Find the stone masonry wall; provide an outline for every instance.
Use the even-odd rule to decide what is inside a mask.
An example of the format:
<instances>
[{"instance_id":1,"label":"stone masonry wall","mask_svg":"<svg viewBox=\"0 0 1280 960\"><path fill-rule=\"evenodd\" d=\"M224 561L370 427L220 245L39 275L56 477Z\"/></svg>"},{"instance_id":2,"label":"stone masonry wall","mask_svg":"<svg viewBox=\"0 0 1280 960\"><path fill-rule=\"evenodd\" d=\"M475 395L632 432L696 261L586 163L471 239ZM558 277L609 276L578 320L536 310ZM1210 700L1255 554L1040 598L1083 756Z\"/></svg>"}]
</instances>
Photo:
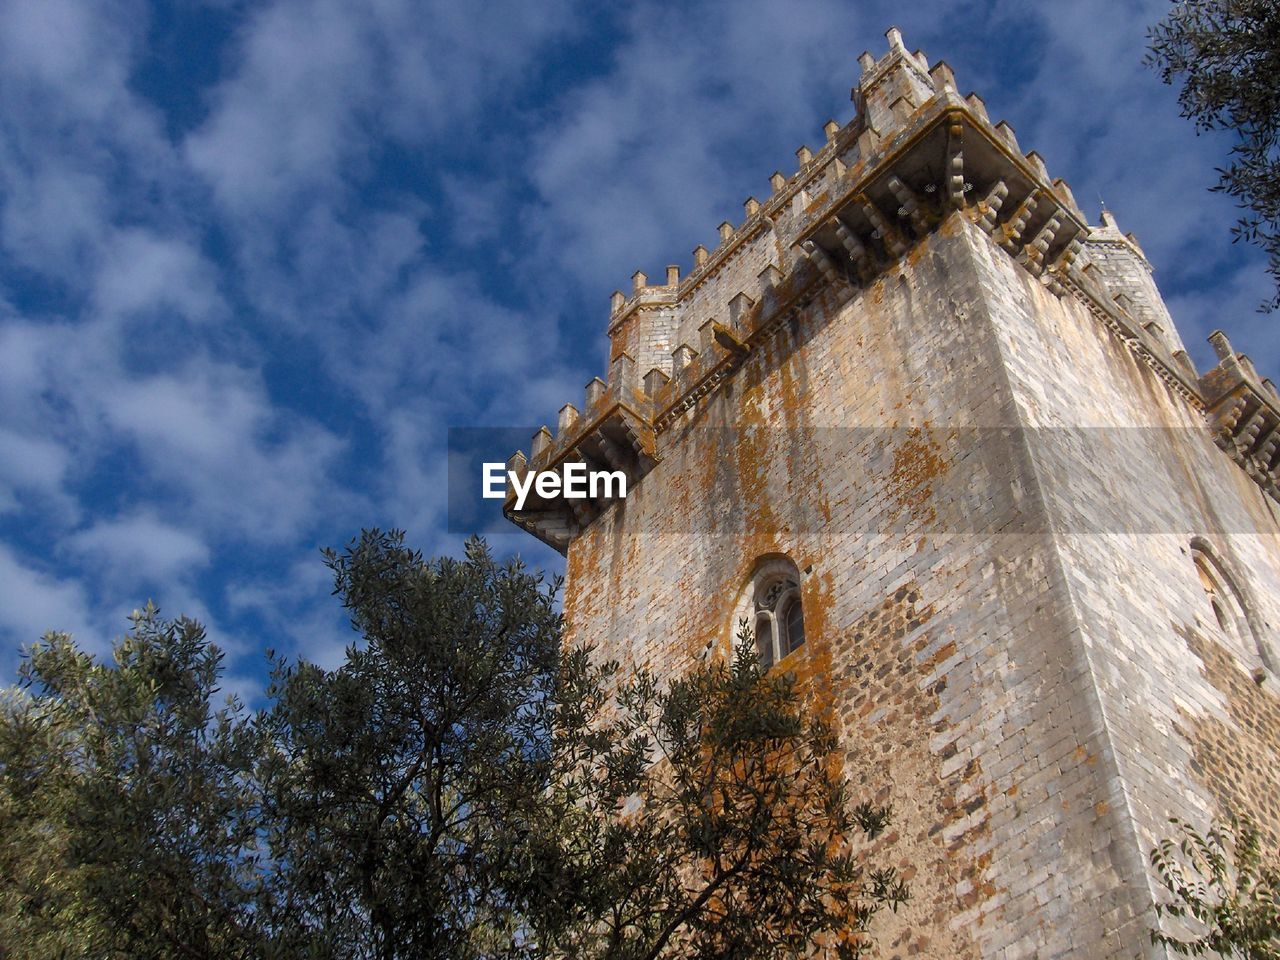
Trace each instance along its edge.
<instances>
[{"instance_id":1,"label":"stone masonry wall","mask_svg":"<svg viewBox=\"0 0 1280 960\"><path fill-rule=\"evenodd\" d=\"M1175 815L1202 825L1223 811L1251 813L1274 843L1280 830L1280 521L1276 501L1277 395L1218 337L1219 367L1198 380L1138 245L1105 212L1101 226L1087 225L1064 184L1032 153L1023 155L1008 124L991 126L979 97L958 98L949 66L908 53L895 29L884 57L861 56L854 123L824 126L825 146L797 151L799 170L770 177L770 196L744 204L745 221L722 226L716 249L695 251L693 272L651 286L642 273L612 302L609 382L589 385L582 424L597 432L584 449L576 407L562 410L555 442L542 430L531 463L610 452L626 436L638 480L625 500L583 511L547 509L513 518L568 553L568 642L592 643L625 665L676 675L698 658L728 654L739 604L758 564L783 554L800 570L807 643L778 666L800 675L812 708L835 718L854 795L894 804L896 822L876 850L911 878L913 901L874 929L884 957L1157 957L1148 855Z\"/></svg>"},{"instance_id":2,"label":"stone masonry wall","mask_svg":"<svg viewBox=\"0 0 1280 960\"><path fill-rule=\"evenodd\" d=\"M1036 473L1043 485L1089 668L1107 724L1108 757L1122 785L1129 842L1144 858L1159 839L1171 834L1168 818L1175 815L1204 826L1212 814L1230 810L1255 816L1274 844L1280 839L1276 794L1280 781L1280 679L1267 672L1259 683L1252 675L1264 653L1274 665L1280 613L1280 532L1274 503L1212 441L1200 414L1113 336L1081 313L1074 300L1056 298L1001 261L1001 252L988 249L983 271L997 292L1001 348L1022 420L1033 430ZM1193 542L1207 546L1229 571L1251 614L1251 623L1232 637L1217 621L1193 563Z\"/></svg>"},{"instance_id":3,"label":"stone masonry wall","mask_svg":"<svg viewBox=\"0 0 1280 960\"><path fill-rule=\"evenodd\" d=\"M566 605L570 642L595 642L605 657L674 674L700 656L725 652L735 631L731 613L760 558L785 553L801 569L807 643L782 665L805 677L814 708L832 711L842 731L845 766L857 794L893 802L898 817L882 853L913 875L914 899L904 912L876 921L882 956L1131 957L1145 949L1148 893L1134 802L1141 795L1157 819L1155 789L1141 786L1139 733L1150 710L1123 706L1126 673L1119 654L1098 649L1119 634L1134 643L1161 618L1156 589L1105 605L1112 583L1089 585L1084 571L1130 573L1142 555L1101 563L1056 529L1067 494L1045 472L1079 472L1133 469L1130 450L1114 451L1105 465L1087 463L1070 444L1054 463L1021 424L1037 410L1069 411L1076 385L1061 372L1076 344L1042 344L1069 326L1101 363L1121 367L1084 309L1045 292L967 220L954 215L867 287L831 286L748 359L729 381L658 436L660 462L628 496L597 518L569 547ZM1190 730L1202 715L1227 723L1226 696L1201 680L1202 699L1175 720ZM1177 676L1194 678L1198 658L1167 628L1160 652L1184 657ZM1116 389L1164 390L1158 379L1108 370ZM1192 580L1177 586L1191 623ZM1164 740L1179 740L1167 710ZM1104 630L1119 610L1129 625Z\"/></svg>"}]
</instances>

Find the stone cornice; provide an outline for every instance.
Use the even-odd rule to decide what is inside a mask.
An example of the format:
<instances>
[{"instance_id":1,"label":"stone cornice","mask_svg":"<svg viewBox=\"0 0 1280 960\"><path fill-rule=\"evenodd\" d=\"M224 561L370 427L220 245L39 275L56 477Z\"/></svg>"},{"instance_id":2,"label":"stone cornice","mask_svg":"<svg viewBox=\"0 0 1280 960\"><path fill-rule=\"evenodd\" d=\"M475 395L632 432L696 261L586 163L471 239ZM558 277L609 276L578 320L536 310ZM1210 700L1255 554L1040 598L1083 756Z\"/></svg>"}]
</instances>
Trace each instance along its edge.
<instances>
[{"instance_id":1,"label":"stone cornice","mask_svg":"<svg viewBox=\"0 0 1280 960\"><path fill-rule=\"evenodd\" d=\"M1224 333L1216 331L1209 337L1220 363L1200 378L1200 387L1206 403L1206 419L1215 443L1272 499L1280 502L1280 397L1273 382L1259 376L1247 356L1235 352Z\"/></svg>"},{"instance_id":2,"label":"stone cornice","mask_svg":"<svg viewBox=\"0 0 1280 960\"><path fill-rule=\"evenodd\" d=\"M1107 214L1102 227L1090 227L1064 181L1052 179L1037 153L1021 153L1011 126L991 123L980 97L958 95L949 67L939 62L930 70L920 54L907 53L895 31L890 31L890 52L877 61L864 54L862 83L854 91L859 115L843 128L827 124L827 142L815 153L801 147L799 168L790 178L774 173L766 202L746 201L747 218L736 228L724 223L716 250L697 249L693 270L681 280L677 267L668 268L666 285L651 285L637 272L630 297L615 292L608 329L615 342L608 386L596 379L588 388L588 412L606 400L615 405L580 427L574 407L566 405L555 439L545 427L535 438L539 462L551 469L577 458L600 458L608 444L622 444L633 461L627 473L639 481L657 459L656 438L722 386L783 321L828 289L842 297L872 282L951 216L964 216L1051 294L1076 300L1173 393L1208 419L1219 445L1275 497L1275 453L1280 441L1280 408L1273 394L1245 376L1229 376L1224 365L1199 380L1184 353L1173 353L1163 340L1137 320L1086 264L1085 249L1102 245L1118 246L1148 265L1134 238L1121 234ZM630 322L648 324L653 311L675 311L677 324L696 293L768 230L789 256L770 261L753 289L719 291L731 310L728 322L707 318L698 345L679 343L665 367L644 372L642 388L622 330ZM603 505L571 509L562 502L507 515L560 550ZM793 200L820 180L824 188L800 210Z\"/></svg>"}]
</instances>

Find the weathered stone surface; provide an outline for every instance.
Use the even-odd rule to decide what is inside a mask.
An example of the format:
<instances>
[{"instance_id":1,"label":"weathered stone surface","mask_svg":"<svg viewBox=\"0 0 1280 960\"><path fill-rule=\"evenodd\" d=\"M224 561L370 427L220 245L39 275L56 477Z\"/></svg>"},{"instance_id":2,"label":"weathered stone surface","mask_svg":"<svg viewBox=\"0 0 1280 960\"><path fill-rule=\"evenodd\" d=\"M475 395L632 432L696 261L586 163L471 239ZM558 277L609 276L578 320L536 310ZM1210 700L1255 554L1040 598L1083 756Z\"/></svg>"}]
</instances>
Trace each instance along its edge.
<instances>
[{"instance_id":1,"label":"weathered stone surface","mask_svg":"<svg viewBox=\"0 0 1280 960\"><path fill-rule=\"evenodd\" d=\"M823 146L687 276L657 288L641 283L611 314L611 380L541 455L540 464L622 449L637 477L627 500L572 512L550 502L512 518L568 552L568 640L595 643L603 656L670 674L730 649L740 597L761 560L785 554L800 571L807 642L780 665L802 675L814 709L829 711L841 730L845 767L857 793L893 802L898 818L883 851L912 876L916 900L876 928L885 956L1127 958L1156 955L1147 934L1155 919L1145 857L1175 815L1199 822L1228 807L1253 813L1276 838L1280 707L1276 630L1280 623L1280 528L1267 486L1280 438L1268 433L1280 401L1245 360L1227 350L1219 367L1197 380L1139 247L1107 218L1099 228L1084 224L1066 187L1020 155L973 99L958 99L949 70L933 69L892 34L886 56L864 58L858 117ZM1219 604L1196 564L1206 555L1221 576Z\"/></svg>"}]
</instances>

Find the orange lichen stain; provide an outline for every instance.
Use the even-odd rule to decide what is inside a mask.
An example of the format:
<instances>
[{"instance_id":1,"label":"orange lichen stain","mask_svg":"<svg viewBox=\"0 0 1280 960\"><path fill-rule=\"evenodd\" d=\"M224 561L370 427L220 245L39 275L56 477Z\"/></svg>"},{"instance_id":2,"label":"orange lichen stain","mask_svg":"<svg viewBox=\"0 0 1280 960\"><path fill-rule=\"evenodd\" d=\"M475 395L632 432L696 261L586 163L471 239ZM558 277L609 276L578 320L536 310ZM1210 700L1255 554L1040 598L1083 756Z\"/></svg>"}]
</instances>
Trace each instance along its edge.
<instances>
[{"instance_id":1,"label":"orange lichen stain","mask_svg":"<svg viewBox=\"0 0 1280 960\"><path fill-rule=\"evenodd\" d=\"M933 492L933 481L946 472L949 465L939 454L940 447L932 438L926 425L908 428L904 439L893 452L893 460L889 475L889 492L900 509L909 512L914 518L926 522L933 520L935 515L930 502Z\"/></svg>"},{"instance_id":2,"label":"orange lichen stain","mask_svg":"<svg viewBox=\"0 0 1280 960\"><path fill-rule=\"evenodd\" d=\"M765 547L781 533L795 533L796 510L826 507L810 498L795 497L795 491L819 491L818 466L807 420L809 395L804 376L803 351L789 351L784 360L762 353L745 369L740 381L743 388L737 411L737 449L733 452L740 495L739 502L746 535L747 556L759 556L768 549L752 551L752 547ZM774 508L781 504L782 513Z\"/></svg>"},{"instance_id":3,"label":"orange lichen stain","mask_svg":"<svg viewBox=\"0 0 1280 960\"><path fill-rule=\"evenodd\" d=\"M961 232L966 221L962 217L958 216L949 217L945 217L935 232L942 236L956 236Z\"/></svg>"},{"instance_id":4,"label":"orange lichen stain","mask_svg":"<svg viewBox=\"0 0 1280 960\"><path fill-rule=\"evenodd\" d=\"M1084 746L1077 746L1073 752L1073 757L1078 761L1082 761L1087 766L1094 766L1097 762L1097 756L1088 752Z\"/></svg>"},{"instance_id":5,"label":"orange lichen stain","mask_svg":"<svg viewBox=\"0 0 1280 960\"><path fill-rule=\"evenodd\" d=\"M763 389L757 385L748 390L743 400L737 436L736 463L738 482L741 494L741 504L746 528L764 533L771 537L778 527L772 506L773 500L769 495L769 468L772 462L771 453L772 426L762 413Z\"/></svg>"},{"instance_id":6,"label":"orange lichen stain","mask_svg":"<svg viewBox=\"0 0 1280 960\"><path fill-rule=\"evenodd\" d=\"M808 204L805 208L805 213L808 214L824 205L829 199L829 192L823 191Z\"/></svg>"},{"instance_id":7,"label":"orange lichen stain","mask_svg":"<svg viewBox=\"0 0 1280 960\"><path fill-rule=\"evenodd\" d=\"M929 244L926 242L916 244L909 249L904 258L904 262L909 266L915 267L924 256L928 250Z\"/></svg>"},{"instance_id":8,"label":"orange lichen stain","mask_svg":"<svg viewBox=\"0 0 1280 960\"><path fill-rule=\"evenodd\" d=\"M828 572L807 582L802 592L806 625L806 636L814 638L800 649L805 651L805 668L799 679L808 683L813 706L820 715L838 727L839 723L833 686L834 665L831 640L833 632L831 614L835 601L835 592L831 573Z\"/></svg>"},{"instance_id":9,"label":"orange lichen stain","mask_svg":"<svg viewBox=\"0 0 1280 960\"><path fill-rule=\"evenodd\" d=\"M610 364L624 353L634 357L638 356L639 335L640 327L636 320L640 313L633 313L622 325L612 333L610 347Z\"/></svg>"}]
</instances>

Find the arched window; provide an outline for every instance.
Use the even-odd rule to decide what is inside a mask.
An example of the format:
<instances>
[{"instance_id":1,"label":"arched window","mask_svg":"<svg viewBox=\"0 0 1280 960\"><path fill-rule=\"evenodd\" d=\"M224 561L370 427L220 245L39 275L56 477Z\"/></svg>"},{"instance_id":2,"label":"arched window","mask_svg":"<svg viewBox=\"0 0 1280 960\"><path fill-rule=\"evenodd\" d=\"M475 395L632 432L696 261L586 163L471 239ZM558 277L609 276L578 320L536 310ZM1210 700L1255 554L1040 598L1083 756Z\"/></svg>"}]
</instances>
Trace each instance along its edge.
<instances>
[{"instance_id":1,"label":"arched window","mask_svg":"<svg viewBox=\"0 0 1280 960\"><path fill-rule=\"evenodd\" d=\"M1229 590L1225 589L1205 555L1197 551L1195 555L1195 563L1198 575L1218 625L1233 640L1240 640L1240 620L1243 616L1243 611L1234 609L1238 606Z\"/></svg>"},{"instance_id":2,"label":"arched window","mask_svg":"<svg viewBox=\"0 0 1280 960\"><path fill-rule=\"evenodd\" d=\"M747 619L753 626L753 634L762 666L767 669L804 644L805 638L803 609L799 585L799 572L789 559L778 557L764 561L758 567L738 607L736 620Z\"/></svg>"},{"instance_id":3,"label":"arched window","mask_svg":"<svg viewBox=\"0 0 1280 960\"><path fill-rule=\"evenodd\" d=\"M1249 671L1259 680L1264 676L1262 669L1264 664L1269 665L1256 625L1237 583L1210 544L1202 538L1196 537L1192 542L1192 559L1210 611L1220 634L1243 661Z\"/></svg>"}]
</instances>

